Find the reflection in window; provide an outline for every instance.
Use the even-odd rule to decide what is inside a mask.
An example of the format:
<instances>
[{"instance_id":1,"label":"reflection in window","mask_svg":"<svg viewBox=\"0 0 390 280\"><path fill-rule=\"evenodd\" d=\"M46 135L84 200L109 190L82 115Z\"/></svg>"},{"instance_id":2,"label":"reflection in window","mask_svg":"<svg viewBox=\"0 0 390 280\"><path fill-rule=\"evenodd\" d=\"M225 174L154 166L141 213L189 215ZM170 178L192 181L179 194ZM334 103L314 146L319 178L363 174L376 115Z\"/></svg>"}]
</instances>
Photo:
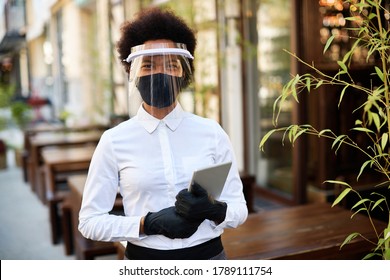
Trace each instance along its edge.
<instances>
[{"instance_id":1,"label":"reflection in window","mask_svg":"<svg viewBox=\"0 0 390 280\"><path fill-rule=\"evenodd\" d=\"M152 1L154 4L174 10L179 15L185 19L197 33L196 35L198 43L195 56L196 58L194 62L196 70L194 74L194 83L179 95L180 102L184 109L193 113L219 121L220 116L219 105L220 102L218 80L218 55L216 15L217 16L215 0L211 1L197 0L184 1L180 0L170 0L168 1Z\"/></svg>"},{"instance_id":2,"label":"reflection in window","mask_svg":"<svg viewBox=\"0 0 390 280\"><path fill-rule=\"evenodd\" d=\"M288 81L290 73L290 59L288 54L282 49L290 49L291 1L287 0L280 0L274 1L260 0L258 6L256 15L257 19L257 29L258 43L257 47L258 57L257 61L259 86L258 91L259 121L260 137L262 138L269 130L273 128L273 105L276 98L280 95L283 85ZM260 152L257 165L257 176L258 184L263 187L279 191L288 195L292 193L292 158L291 147L288 142L283 146L281 140L283 135L274 134L268 141L265 147L265 152ZM282 126L289 125L291 121L291 109L289 104L287 104L279 118L278 126Z\"/></svg>"},{"instance_id":3,"label":"reflection in window","mask_svg":"<svg viewBox=\"0 0 390 280\"><path fill-rule=\"evenodd\" d=\"M195 77L195 82L196 80L195 89L196 93L195 98L195 113L215 120L219 122L219 105L218 82L217 40L216 30L209 28L211 29L202 30L197 33L198 41L203 43L198 45Z\"/></svg>"}]
</instances>

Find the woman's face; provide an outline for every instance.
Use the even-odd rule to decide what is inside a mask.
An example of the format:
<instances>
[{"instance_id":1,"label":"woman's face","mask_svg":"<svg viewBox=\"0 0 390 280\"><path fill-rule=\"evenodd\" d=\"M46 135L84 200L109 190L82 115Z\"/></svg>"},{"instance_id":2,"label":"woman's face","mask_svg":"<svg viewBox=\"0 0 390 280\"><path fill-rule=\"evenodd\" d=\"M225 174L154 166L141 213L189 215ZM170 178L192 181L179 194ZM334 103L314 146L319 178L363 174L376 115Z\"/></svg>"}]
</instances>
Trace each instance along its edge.
<instances>
[{"instance_id":1,"label":"woman's face","mask_svg":"<svg viewBox=\"0 0 390 280\"><path fill-rule=\"evenodd\" d=\"M170 40L158 39L160 40L150 40L141 45L133 47L126 61L132 65L129 74L129 100L134 100L133 98L139 96L143 102L144 108L151 114L159 118L162 117L175 107L177 98L182 89L187 87L192 74L189 59L193 59L193 56L189 53L184 44L174 42Z\"/></svg>"}]
</instances>

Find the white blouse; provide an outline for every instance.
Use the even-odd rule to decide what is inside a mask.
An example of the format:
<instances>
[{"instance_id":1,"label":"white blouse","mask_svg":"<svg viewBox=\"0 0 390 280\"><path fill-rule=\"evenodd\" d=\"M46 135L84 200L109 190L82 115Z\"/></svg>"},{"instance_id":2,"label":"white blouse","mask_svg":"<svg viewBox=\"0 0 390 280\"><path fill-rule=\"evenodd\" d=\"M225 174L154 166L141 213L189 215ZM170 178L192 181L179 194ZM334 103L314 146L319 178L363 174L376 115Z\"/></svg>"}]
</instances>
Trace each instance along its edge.
<instances>
[{"instance_id":1,"label":"white blouse","mask_svg":"<svg viewBox=\"0 0 390 280\"><path fill-rule=\"evenodd\" d=\"M129 241L136 245L157 249L176 249L198 245L222 234L224 228L231 227L236 227L246 220L248 213L242 185L231 144L227 135L217 122L183 111L179 103L174 110L162 120L157 119L147 113L141 105L136 116L103 133L92 158L84 191L82 204L79 216L79 230L86 238L103 241ZM150 212L156 212L164 208L174 206L177 193L188 186L193 170L229 161L233 163L224 188L219 200L228 203L225 221L218 225L211 221L205 220L191 237L184 239L171 239L161 235L153 235L147 236L139 233L140 218ZM119 191L123 198L125 216L120 216L109 214Z\"/></svg>"}]
</instances>

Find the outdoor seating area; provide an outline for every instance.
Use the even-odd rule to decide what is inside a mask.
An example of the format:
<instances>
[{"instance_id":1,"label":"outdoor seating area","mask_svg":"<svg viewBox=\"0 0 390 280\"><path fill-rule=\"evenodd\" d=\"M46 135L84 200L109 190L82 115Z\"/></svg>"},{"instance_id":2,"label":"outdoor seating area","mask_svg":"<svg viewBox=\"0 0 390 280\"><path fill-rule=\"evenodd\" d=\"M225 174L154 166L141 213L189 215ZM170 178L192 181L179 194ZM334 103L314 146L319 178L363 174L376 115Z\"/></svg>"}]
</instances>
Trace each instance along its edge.
<instances>
[{"instance_id":1,"label":"outdoor seating area","mask_svg":"<svg viewBox=\"0 0 390 280\"><path fill-rule=\"evenodd\" d=\"M389 65L390 41L385 39L390 29L390 0L374 1L314 0L209 0L80 0L76 1L44 0L18 1L0 1L0 136L0 260L97 260L158 259L186 258L244 260L390 260L390 77ZM216 175L215 167L229 166L225 173Z\"/></svg>"}]
</instances>

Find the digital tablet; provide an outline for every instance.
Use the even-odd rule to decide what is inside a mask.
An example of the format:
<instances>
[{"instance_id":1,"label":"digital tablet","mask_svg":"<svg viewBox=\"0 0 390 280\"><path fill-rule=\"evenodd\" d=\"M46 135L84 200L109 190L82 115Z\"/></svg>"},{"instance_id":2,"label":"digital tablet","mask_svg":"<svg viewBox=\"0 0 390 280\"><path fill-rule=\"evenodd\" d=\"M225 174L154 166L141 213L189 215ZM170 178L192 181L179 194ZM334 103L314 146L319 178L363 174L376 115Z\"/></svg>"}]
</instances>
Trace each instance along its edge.
<instances>
[{"instance_id":1,"label":"digital tablet","mask_svg":"<svg viewBox=\"0 0 390 280\"><path fill-rule=\"evenodd\" d=\"M204 188L214 199L218 199L223 189L227 177L232 164L232 162L227 162L225 163L213 165L209 167L193 171L193 175L188 188L191 192L191 186L193 182L195 182Z\"/></svg>"}]
</instances>

